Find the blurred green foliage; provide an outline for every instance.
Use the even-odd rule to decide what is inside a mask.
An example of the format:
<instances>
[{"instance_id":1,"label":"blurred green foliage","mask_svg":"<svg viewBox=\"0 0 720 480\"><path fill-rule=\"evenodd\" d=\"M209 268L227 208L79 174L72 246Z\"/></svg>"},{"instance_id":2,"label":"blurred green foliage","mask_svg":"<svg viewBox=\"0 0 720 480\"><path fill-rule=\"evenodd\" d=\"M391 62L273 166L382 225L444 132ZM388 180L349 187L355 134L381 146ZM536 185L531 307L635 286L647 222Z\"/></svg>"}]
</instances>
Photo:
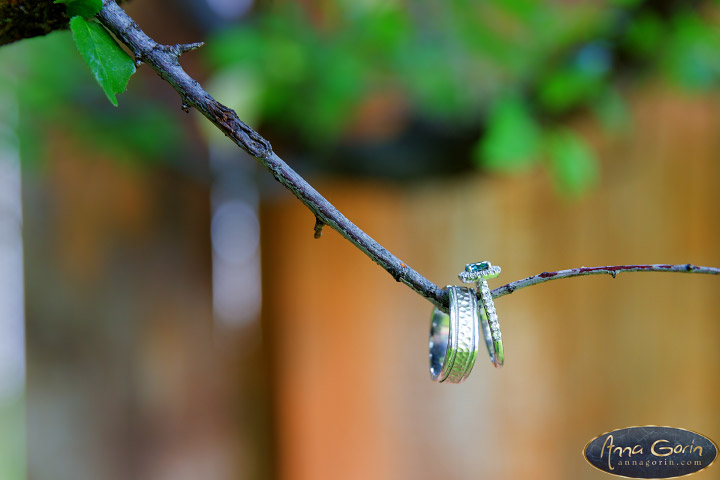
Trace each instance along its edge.
<instances>
[{"instance_id":1,"label":"blurred green foliage","mask_svg":"<svg viewBox=\"0 0 720 480\"><path fill-rule=\"evenodd\" d=\"M377 93L394 92L408 105L407 123L414 119L475 132L477 144L467 159L483 169L501 172L523 172L543 162L560 190L573 196L596 183L599 172L596 156L583 138L566 127L575 113L590 112L607 131L615 134L628 130L630 122L620 86L660 76L676 85L695 89L716 87L720 74L720 11L716 3L663 1L619 0L608 2L552 2L536 0L490 0L476 3L468 0L389 2L349 0L323 3L301 11L296 2L275 2L243 23L210 37L205 53L213 69L240 68L253 73L253 88L261 92L257 109L261 122L283 130L300 139L304 147L331 146L342 141L358 109Z\"/></svg>"},{"instance_id":2,"label":"blurred green foliage","mask_svg":"<svg viewBox=\"0 0 720 480\"><path fill-rule=\"evenodd\" d=\"M487 115L491 119L482 141L477 144L476 158L488 168L493 170L524 171L535 164L535 160L540 153L542 140L541 128L531 114L525 101L515 96L500 99Z\"/></svg>"},{"instance_id":3,"label":"blurred green foliage","mask_svg":"<svg viewBox=\"0 0 720 480\"><path fill-rule=\"evenodd\" d=\"M659 46L667 52L661 60L665 73L675 82L685 87L693 89L702 89L716 86L720 73L720 31L716 23L710 23L699 15L685 11L672 18L664 44Z\"/></svg>"},{"instance_id":4,"label":"blurred green foliage","mask_svg":"<svg viewBox=\"0 0 720 480\"><path fill-rule=\"evenodd\" d=\"M550 169L558 189L572 195L578 194L594 184L598 175L598 167L592 152L579 135L567 129L549 132L546 137L550 162Z\"/></svg>"},{"instance_id":5,"label":"blurred green foliage","mask_svg":"<svg viewBox=\"0 0 720 480\"><path fill-rule=\"evenodd\" d=\"M240 116L251 123L272 129L271 141L283 141L314 159L321 152L337 152L362 122L382 125L387 114L396 143L386 150L399 160L405 150L409 158L419 150L411 145L419 137L406 134L419 125L425 152L435 130L446 142L458 140L462 146L449 154L466 164L493 172L522 173L544 165L559 190L573 196L596 184L600 170L594 149L570 126L575 115L590 113L609 134L630 132L631 121L623 94L635 83L658 78L689 90L715 89L720 77L720 8L716 1L620 0L605 2L552 2L536 0L434 1L336 0L305 5L293 1L265 3L237 25L212 35L201 53L218 78L236 79L241 105ZM39 158L45 142L37 140L55 125L99 151L123 159L171 158L180 148L181 128L166 111L142 95L125 95L122 109L108 111L65 31L0 48L0 88L12 88L20 100L20 133L24 159ZM381 134L354 142L389 142ZM436 158L439 171L447 159ZM398 149L398 138L407 145ZM436 151L448 151L444 143Z\"/></svg>"},{"instance_id":6,"label":"blurred green foliage","mask_svg":"<svg viewBox=\"0 0 720 480\"><path fill-rule=\"evenodd\" d=\"M72 141L99 155L134 164L169 161L183 150L181 128L166 109L143 92L141 82L136 79L132 95L123 96L123 108L115 109L110 105L75 47L69 31L59 31L47 36L24 40L0 48L0 88L15 93L19 106L18 131L23 162L27 165L35 164L51 156L52 152L47 151L51 134L66 135Z\"/></svg>"}]
</instances>

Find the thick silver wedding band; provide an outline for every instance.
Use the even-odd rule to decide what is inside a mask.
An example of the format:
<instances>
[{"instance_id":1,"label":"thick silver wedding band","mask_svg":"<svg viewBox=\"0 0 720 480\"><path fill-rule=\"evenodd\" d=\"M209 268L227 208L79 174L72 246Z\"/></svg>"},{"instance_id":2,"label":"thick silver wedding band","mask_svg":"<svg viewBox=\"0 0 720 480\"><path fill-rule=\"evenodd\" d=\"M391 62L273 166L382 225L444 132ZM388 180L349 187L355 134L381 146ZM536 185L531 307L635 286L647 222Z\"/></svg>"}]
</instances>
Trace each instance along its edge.
<instances>
[{"instance_id":1,"label":"thick silver wedding band","mask_svg":"<svg viewBox=\"0 0 720 480\"><path fill-rule=\"evenodd\" d=\"M429 344L430 373L432 381L458 383L465 380L471 372L477 355L479 342L479 322L477 297L474 289L457 286L448 286L449 300L449 315L436 308L433 312L431 324Z\"/></svg>"}]
</instances>

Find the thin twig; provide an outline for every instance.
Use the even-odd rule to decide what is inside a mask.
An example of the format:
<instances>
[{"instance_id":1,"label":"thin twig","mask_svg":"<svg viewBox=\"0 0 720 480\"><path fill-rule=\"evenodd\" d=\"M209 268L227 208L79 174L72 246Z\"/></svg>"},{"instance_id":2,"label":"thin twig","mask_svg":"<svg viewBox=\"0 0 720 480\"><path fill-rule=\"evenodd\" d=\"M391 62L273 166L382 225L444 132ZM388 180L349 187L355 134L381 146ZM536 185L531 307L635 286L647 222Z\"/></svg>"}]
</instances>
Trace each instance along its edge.
<instances>
[{"instance_id":1,"label":"thin twig","mask_svg":"<svg viewBox=\"0 0 720 480\"><path fill-rule=\"evenodd\" d=\"M103 7L97 16L101 23L131 50L138 61L149 64L159 76L169 83L181 96L183 109L195 108L239 146L256 159L283 185L311 210L318 220L334 229L384 269L397 281L405 284L440 308L447 309L448 299L445 291L405 264L350 221L280 158L273 152L269 142L240 120L234 111L216 101L193 79L179 65L177 48L158 44L144 33L134 21L112 0L105 0Z\"/></svg>"},{"instance_id":2,"label":"thin twig","mask_svg":"<svg viewBox=\"0 0 720 480\"><path fill-rule=\"evenodd\" d=\"M545 272L513 282L492 290L492 296L495 298L510 294L519 289L553 280L564 278L569 278L578 276L608 274L614 278L618 273L629 272L661 272L690 273L720 275L720 268L699 266L688 264L669 265L667 264L650 264L648 265L626 265L594 267L582 267L571 269L552 272Z\"/></svg>"}]
</instances>

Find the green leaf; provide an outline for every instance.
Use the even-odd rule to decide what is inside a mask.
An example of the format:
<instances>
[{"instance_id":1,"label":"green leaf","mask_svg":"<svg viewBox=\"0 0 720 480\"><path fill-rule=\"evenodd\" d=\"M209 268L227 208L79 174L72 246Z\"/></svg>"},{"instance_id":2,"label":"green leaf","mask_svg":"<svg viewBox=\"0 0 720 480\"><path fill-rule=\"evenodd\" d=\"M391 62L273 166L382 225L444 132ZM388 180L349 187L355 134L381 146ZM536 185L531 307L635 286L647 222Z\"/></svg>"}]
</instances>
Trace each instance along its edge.
<instances>
[{"instance_id":1,"label":"green leaf","mask_svg":"<svg viewBox=\"0 0 720 480\"><path fill-rule=\"evenodd\" d=\"M581 137L569 130L560 130L549 135L547 144L550 160L550 168L557 189L562 192L571 196L577 196L596 183L599 172L598 163L593 152Z\"/></svg>"},{"instance_id":2,"label":"green leaf","mask_svg":"<svg viewBox=\"0 0 720 480\"><path fill-rule=\"evenodd\" d=\"M125 90L130 77L135 71L135 64L128 54L124 52L109 33L98 23L85 21L81 16L75 16L69 21L75 43L81 55L90 68L94 76L105 92L109 100L114 106L118 105L116 94L121 93Z\"/></svg>"},{"instance_id":3,"label":"green leaf","mask_svg":"<svg viewBox=\"0 0 720 480\"><path fill-rule=\"evenodd\" d=\"M54 3L62 3L66 4L67 14L69 17L80 16L84 18L88 18L92 17L99 12L102 7L102 0L55 0Z\"/></svg>"},{"instance_id":4,"label":"green leaf","mask_svg":"<svg viewBox=\"0 0 720 480\"><path fill-rule=\"evenodd\" d=\"M541 136L539 127L528 111L526 106L521 99L514 97L508 97L498 102L490 113L487 132L476 148L475 158L483 167L497 171L524 171L536 163L539 153Z\"/></svg>"}]
</instances>

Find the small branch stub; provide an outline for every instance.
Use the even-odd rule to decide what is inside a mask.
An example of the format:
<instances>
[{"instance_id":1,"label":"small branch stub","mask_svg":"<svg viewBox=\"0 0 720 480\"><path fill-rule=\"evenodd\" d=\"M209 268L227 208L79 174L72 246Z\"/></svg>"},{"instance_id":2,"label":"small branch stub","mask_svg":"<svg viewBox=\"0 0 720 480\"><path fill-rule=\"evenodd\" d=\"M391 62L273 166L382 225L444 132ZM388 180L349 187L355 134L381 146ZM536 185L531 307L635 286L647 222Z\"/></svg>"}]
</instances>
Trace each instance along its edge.
<instances>
[{"instance_id":1,"label":"small branch stub","mask_svg":"<svg viewBox=\"0 0 720 480\"><path fill-rule=\"evenodd\" d=\"M175 47L179 53L180 54L190 51L198 49L203 46L204 46L204 42L193 42L195 43L183 44L179 44L175 46Z\"/></svg>"},{"instance_id":2,"label":"small branch stub","mask_svg":"<svg viewBox=\"0 0 720 480\"><path fill-rule=\"evenodd\" d=\"M183 54L190 51L198 49L203 46L204 46L204 42L196 42L194 43L185 44L167 45L163 45L157 44L156 48L160 49L172 55L177 59Z\"/></svg>"},{"instance_id":3,"label":"small branch stub","mask_svg":"<svg viewBox=\"0 0 720 480\"><path fill-rule=\"evenodd\" d=\"M316 219L314 227L314 238L317 239L321 238L322 234L322 230L325 225L325 223L318 217L316 217Z\"/></svg>"}]
</instances>

